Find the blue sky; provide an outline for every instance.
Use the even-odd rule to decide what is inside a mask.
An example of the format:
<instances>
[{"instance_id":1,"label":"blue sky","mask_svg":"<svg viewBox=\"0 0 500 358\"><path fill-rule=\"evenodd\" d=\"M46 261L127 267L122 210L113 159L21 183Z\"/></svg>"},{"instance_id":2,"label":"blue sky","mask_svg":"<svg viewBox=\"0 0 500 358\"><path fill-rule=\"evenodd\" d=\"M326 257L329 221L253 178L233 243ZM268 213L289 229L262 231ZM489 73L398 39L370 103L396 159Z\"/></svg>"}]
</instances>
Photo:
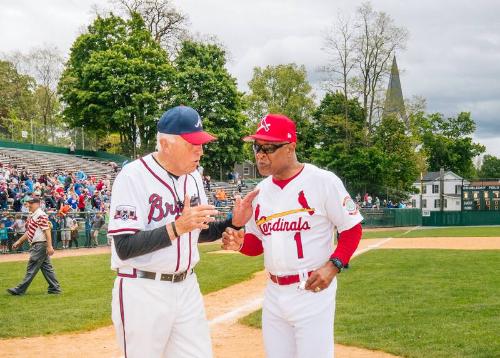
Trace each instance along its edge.
<instances>
[{"instance_id":1,"label":"blue sky","mask_svg":"<svg viewBox=\"0 0 500 358\"><path fill-rule=\"evenodd\" d=\"M470 111L477 125L474 139L487 146L487 153L500 156L500 81L500 2L492 0L463 1L431 0L412 1L388 0L373 0L372 6L391 15L397 25L406 27L410 34L406 50L397 54L403 93L406 99L416 95L426 98L428 112L439 112L451 117L461 111ZM339 13L352 14L362 2L355 0L316 0L312 1L296 0L173 0L178 8L189 15L191 31L217 36L231 55L227 68L237 78L240 90L246 90L254 67L293 62L306 65L310 81L320 95L320 84L323 75L316 70L327 61L322 49L324 32L333 22ZM78 34L92 19L92 5L97 1L79 0L36 0L0 1L0 52L27 51L33 47L48 44L56 45L65 55ZM108 3L100 0L99 7L105 7Z\"/></svg>"}]
</instances>

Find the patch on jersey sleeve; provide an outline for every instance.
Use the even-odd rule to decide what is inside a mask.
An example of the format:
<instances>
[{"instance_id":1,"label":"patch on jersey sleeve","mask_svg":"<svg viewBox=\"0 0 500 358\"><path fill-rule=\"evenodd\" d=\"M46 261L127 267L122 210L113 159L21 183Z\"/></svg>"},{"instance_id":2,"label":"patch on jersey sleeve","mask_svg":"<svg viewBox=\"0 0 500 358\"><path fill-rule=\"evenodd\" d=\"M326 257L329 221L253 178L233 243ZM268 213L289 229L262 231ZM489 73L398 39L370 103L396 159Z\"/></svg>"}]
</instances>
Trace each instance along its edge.
<instances>
[{"instance_id":1,"label":"patch on jersey sleeve","mask_svg":"<svg viewBox=\"0 0 500 358\"><path fill-rule=\"evenodd\" d=\"M114 217L114 219L120 219L124 221L133 220L137 220L136 212L136 208L134 206L124 205L119 205L121 206L117 206Z\"/></svg>"},{"instance_id":2,"label":"patch on jersey sleeve","mask_svg":"<svg viewBox=\"0 0 500 358\"><path fill-rule=\"evenodd\" d=\"M343 206L348 213L350 215L354 215L358 214L358 208L355 202L354 202L350 196L346 196L343 201Z\"/></svg>"}]
</instances>

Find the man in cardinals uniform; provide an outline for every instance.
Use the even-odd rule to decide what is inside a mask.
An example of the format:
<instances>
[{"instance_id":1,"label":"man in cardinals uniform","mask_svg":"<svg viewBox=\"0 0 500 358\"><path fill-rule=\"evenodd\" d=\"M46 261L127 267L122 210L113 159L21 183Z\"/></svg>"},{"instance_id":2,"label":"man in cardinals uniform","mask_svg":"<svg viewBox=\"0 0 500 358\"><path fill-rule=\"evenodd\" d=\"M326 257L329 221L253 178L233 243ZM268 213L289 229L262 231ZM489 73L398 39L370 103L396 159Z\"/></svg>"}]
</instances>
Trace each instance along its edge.
<instances>
[{"instance_id":1,"label":"man in cardinals uniform","mask_svg":"<svg viewBox=\"0 0 500 358\"><path fill-rule=\"evenodd\" d=\"M260 193L253 202L253 217L247 224L244 232L229 228L223 235L223 244L226 249L238 250L245 255L255 256L264 253L264 262L269 275L263 306L262 323L266 354L268 358L309 357L324 358L333 356L333 327L337 284L336 277L348 263L358 244L362 234L361 222L362 218L340 179L333 173L320 169L313 165L298 162L296 154L296 130L294 122L283 115L270 114L262 119L256 133L243 139L253 142L253 148L259 173L267 177L258 186ZM332 237L335 226L339 232L338 245L333 249Z\"/></svg>"},{"instance_id":2,"label":"man in cardinals uniform","mask_svg":"<svg viewBox=\"0 0 500 358\"><path fill-rule=\"evenodd\" d=\"M199 260L198 242L218 240L227 227L242 227L252 216L252 202L258 192L249 193L243 200L237 197L231 218L217 223L213 217L218 213L212 205L208 205L200 173L197 169L203 150L202 145L216 139L203 130L201 118L194 109L186 106L178 106L166 111L157 123L157 151L127 164L117 176L113 185L108 233L112 240L111 267L117 271L112 300L112 317L118 341L127 358L141 357L208 358L212 356L210 336L202 299L196 276L193 269Z\"/></svg>"}]
</instances>

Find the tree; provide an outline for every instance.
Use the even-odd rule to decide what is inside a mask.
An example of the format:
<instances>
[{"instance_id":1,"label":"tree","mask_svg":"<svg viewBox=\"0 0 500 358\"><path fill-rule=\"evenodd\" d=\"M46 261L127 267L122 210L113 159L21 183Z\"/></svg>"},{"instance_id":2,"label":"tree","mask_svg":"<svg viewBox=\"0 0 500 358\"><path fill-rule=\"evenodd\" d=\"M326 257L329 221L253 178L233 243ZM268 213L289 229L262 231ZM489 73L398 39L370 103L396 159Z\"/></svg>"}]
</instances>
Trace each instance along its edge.
<instances>
[{"instance_id":1,"label":"tree","mask_svg":"<svg viewBox=\"0 0 500 358\"><path fill-rule=\"evenodd\" d=\"M473 142L471 136L475 130L475 123L471 117L469 112L460 112L457 117L444 118L443 114L437 113L431 114L427 116L420 112L411 116L411 122L416 131L416 136L421 140L427 159L428 169L431 171L438 171L442 168L452 171L463 177L469 178L475 176L475 169L473 163L473 158L485 151L485 147L480 144Z\"/></svg>"},{"instance_id":2,"label":"tree","mask_svg":"<svg viewBox=\"0 0 500 358\"><path fill-rule=\"evenodd\" d=\"M374 114L376 109L377 95L381 88L382 81L390 72L390 60L397 49L404 49L407 40L408 34L407 30L401 27L397 27L392 19L387 13L374 11L369 3L364 3L357 11L359 32L356 41L356 51L358 55L357 61L359 73L358 78L359 89L362 99L363 107L366 117L366 124L369 131L373 131L374 127Z\"/></svg>"},{"instance_id":3,"label":"tree","mask_svg":"<svg viewBox=\"0 0 500 358\"><path fill-rule=\"evenodd\" d=\"M0 129L6 137L13 139L16 134L22 130L26 130L29 126L30 121L34 120L35 115L34 106L34 93L36 86L35 80L30 76L19 73L11 62L0 60Z\"/></svg>"},{"instance_id":4,"label":"tree","mask_svg":"<svg viewBox=\"0 0 500 358\"><path fill-rule=\"evenodd\" d=\"M346 103L350 95L350 81L356 65L355 38L355 28L351 25L350 21L340 16L332 29L325 34L325 50L329 55L329 64L323 68L330 76L329 81L331 86L335 89L341 89ZM346 139L348 135L347 125L348 127L348 106L345 102L344 107L344 118Z\"/></svg>"},{"instance_id":5,"label":"tree","mask_svg":"<svg viewBox=\"0 0 500 358\"><path fill-rule=\"evenodd\" d=\"M285 65L269 66L263 69L258 67L254 68L253 77L248 84L251 92L245 97L248 109L248 113L252 124L256 124L258 120L268 113L280 113L285 115L295 121L297 127L298 145L297 153L300 160L306 161L310 156L310 152L314 145L315 141L311 134L311 119L315 106L311 87L307 80L307 74L304 66L299 66L295 64L289 64Z\"/></svg>"},{"instance_id":6,"label":"tree","mask_svg":"<svg viewBox=\"0 0 500 358\"><path fill-rule=\"evenodd\" d=\"M383 116L380 124L375 130L373 138L374 146L378 148L382 154L383 158L382 164L381 185L387 190L391 189L391 197L396 200L407 199L409 193L414 192L413 185L421 170L418 165L418 154L414 151L413 139L407 135L405 124L394 115Z\"/></svg>"},{"instance_id":7,"label":"tree","mask_svg":"<svg viewBox=\"0 0 500 358\"><path fill-rule=\"evenodd\" d=\"M352 193L369 191L373 193L381 176L381 168L378 163L382 163L382 154L377 148L365 146L364 115L363 110L357 99L346 100L342 92L327 93L314 113L314 129L313 136L316 142L311 156L312 162L321 167L334 172L342 178L347 188ZM349 140L346 140L346 133L350 133ZM349 115L346 123L345 119L345 113Z\"/></svg>"},{"instance_id":8,"label":"tree","mask_svg":"<svg viewBox=\"0 0 500 358\"><path fill-rule=\"evenodd\" d=\"M168 87L173 78L173 69L164 50L155 42L140 16L134 13L129 21L111 14L105 18L98 16L86 32L78 37L74 43L59 85L59 91L66 106L63 113L67 121L74 127L84 126L93 131L103 130L109 133L118 132L124 151L135 156L137 147L141 153L151 150L155 146L156 121L166 107Z\"/></svg>"},{"instance_id":9,"label":"tree","mask_svg":"<svg viewBox=\"0 0 500 358\"><path fill-rule=\"evenodd\" d=\"M485 155L482 164L478 173L481 178L500 178L500 158L490 155Z\"/></svg>"},{"instance_id":10,"label":"tree","mask_svg":"<svg viewBox=\"0 0 500 358\"><path fill-rule=\"evenodd\" d=\"M181 42L187 38L188 34L187 28L188 20L188 16L175 8L172 4L170 0L113 0L119 7L120 9L124 10L130 15L134 13L139 13L142 17L145 23L146 27L151 33L155 41L163 47L172 58L179 51Z\"/></svg>"},{"instance_id":11,"label":"tree","mask_svg":"<svg viewBox=\"0 0 500 358\"><path fill-rule=\"evenodd\" d=\"M48 127L50 127L51 138L53 143L55 138L54 127L60 106L57 96L57 84L61 75L63 67L63 59L57 47L53 46L44 46L46 47L35 48L30 51L28 55L24 56L27 68L30 74L36 79L38 86L36 93L36 100L38 112L43 123L43 134L46 142L48 138Z\"/></svg>"},{"instance_id":12,"label":"tree","mask_svg":"<svg viewBox=\"0 0 500 358\"><path fill-rule=\"evenodd\" d=\"M203 119L204 130L211 132L218 137L218 140L209 144L204 148L205 154L202 161L205 171L213 176L232 171L235 163L243 160L242 149L243 143L241 139L244 135L244 124L246 119L243 113L242 93L238 91L235 77L231 76L225 67L226 63L226 52L216 44L208 44L191 41L184 41L180 51L174 62L176 72L170 92L171 105L188 105L196 109Z\"/></svg>"}]
</instances>

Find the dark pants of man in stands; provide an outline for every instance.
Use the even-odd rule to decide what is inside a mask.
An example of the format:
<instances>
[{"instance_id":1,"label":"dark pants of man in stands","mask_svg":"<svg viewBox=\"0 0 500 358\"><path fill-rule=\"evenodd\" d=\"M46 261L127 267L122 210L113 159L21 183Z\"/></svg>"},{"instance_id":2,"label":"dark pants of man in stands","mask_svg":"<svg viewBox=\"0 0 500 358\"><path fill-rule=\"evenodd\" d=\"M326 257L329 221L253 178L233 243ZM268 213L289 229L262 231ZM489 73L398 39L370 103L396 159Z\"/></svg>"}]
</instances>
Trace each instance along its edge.
<instances>
[{"instance_id":1,"label":"dark pants of man in stands","mask_svg":"<svg viewBox=\"0 0 500 358\"><path fill-rule=\"evenodd\" d=\"M40 269L41 269L43 275L48 284L48 294L56 294L61 293L60 285L56 277L54 269L51 263L50 256L47 255L47 242L38 242L33 244L30 249L30 256L27 267L27 271L25 276L21 283L14 288L8 290L13 290L15 294L24 294Z\"/></svg>"}]
</instances>

